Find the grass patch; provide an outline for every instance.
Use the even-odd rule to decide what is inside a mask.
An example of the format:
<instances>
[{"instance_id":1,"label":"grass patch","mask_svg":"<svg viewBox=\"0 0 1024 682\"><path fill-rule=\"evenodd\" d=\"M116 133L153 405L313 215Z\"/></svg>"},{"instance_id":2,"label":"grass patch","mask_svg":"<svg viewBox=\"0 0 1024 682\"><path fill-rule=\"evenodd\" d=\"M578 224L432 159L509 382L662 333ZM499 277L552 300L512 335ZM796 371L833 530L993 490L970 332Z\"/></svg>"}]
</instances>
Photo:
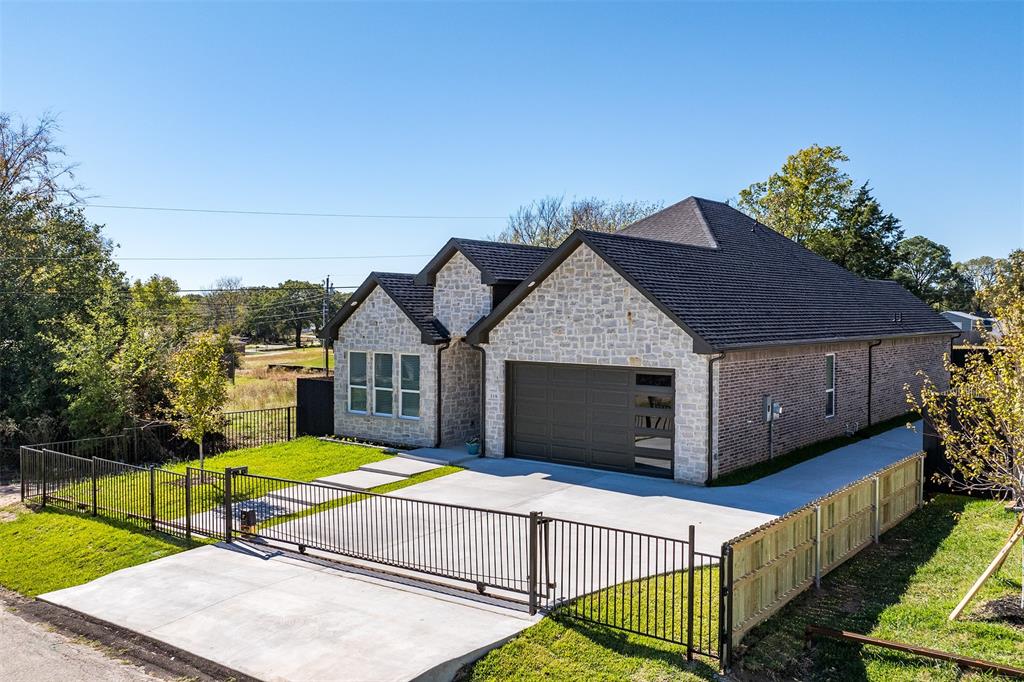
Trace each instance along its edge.
<instances>
[{"instance_id":1,"label":"grass patch","mask_svg":"<svg viewBox=\"0 0 1024 682\"><path fill-rule=\"evenodd\" d=\"M521 680L679 680L688 681L713 679L718 667L717 661L699 657L692 663L687 663L685 647L665 641L575 619L557 611L553 616L526 630L507 644L491 652L464 672L460 679L476 681ZM676 573L622 584L579 599L572 605L579 613L650 631L660 636L675 638L686 632L686 573ZM712 586L709 605L712 619L710 624L697 619L694 632L717 632L717 568L701 570L695 577L696 586L707 597L707 583ZM655 625L653 611L643 607L658 604L658 614L668 614L669 618Z\"/></svg>"},{"instance_id":2,"label":"grass patch","mask_svg":"<svg viewBox=\"0 0 1024 682\"><path fill-rule=\"evenodd\" d=\"M85 517L75 513L48 508L34 513L23 510L13 511L16 519L0 523L0 584L30 597L47 592L81 584L118 570L174 554L187 548L185 541L145 530L135 524L108 519ZM19 507L9 507L4 511L11 512Z\"/></svg>"},{"instance_id":3,"label":"grass patch","mask_svg":"<svg viewBox=\"0 0 1024 682\"><path fill-rule=\"evenodd\" d=\"M244 354L242 361L242 368L247 369L264 368L271 364L323 368L324 352L321 346L293 349ZM333 369L334 363L333 352L328 352L328 366Z\"/></svg>"},{"instance_id":4,"label":"grass patch","mask_svg":"<svg viewBox=\"0 0 1024 682\"><path fill-rule=\"evenodd\" d=\"M390 458L377 448L323 441L313 437L304 437L295 440L262 446L231 451L207 458L205 464L208 471L221 472L227 467L248 466L251 474L304 482L325 476L357 469L362 465ZM149 515L149 473L144 471L99 478L97 485L97 503L100 508L130 510L141 516ZM170 479L158 473L155 500L158 517L166 521L186 516L185 494L180 479ZM203 485L201 477L192 482L192 514L210 510L223 504L223 491L221 477L212 477ZM57 490L52 496L75 502L85 507L91 506L91 480ZM187 467L199 468L197 459L171 464L160 468L183 474ZM267 492L286 487L291 483L262 481L260 489ZM246 499L245 491L238 490L233 498L239 501Z\"/></svg>"},{"instance_id":5,"label":"grass patch","mask_svg":"<svg viewBox=\"0 0 1024 682\"><path fill-rule=\"evenodd\" d=\"M228 396L224 408L226 412L273 408L294 405L296 401L296 379L299 374L288 372L269 372L265 366L251 370L240 370L236 373L235 382L228 387Z\"/></svg>"},{"instance_id":6,"label":"grass patch","mask_svg":"<svg viewBox=\"0 0 1024 682\"><path fill-rule=\"evenodd\" d=\"M808 445L772 459L765 461L727 473L711 481L709 485L715 487L742 485L773 474L836 449L861 441L917 420L920 416L915 413L906 414L874 424L859 431L851 436L842 436Z\"/></svg>"},{"instance_id":7,"label":"grass patch","mask_svg":"<svg viewBox=\"0 0 1024 682\"><path fill-rule=\"evenodd\" d=\"M873 680L877 681L995 679L978 673L959 673L956 666L871 647L859 648L846 643L820 640L810 653L803 649L803 632L807 624L817 624L1024 668L1024 629L992 617L984 607L987 602L1019 594L1021 557L1019 543L998 574L989 580L960 620L950 623L945 618L1006 540L1014 520L1000 502L940 494L921 510L883 536L881 544L864 551L823 578L822 590L804 593L750 633L742 644L740 669L755 679Z\"/></svg>"}]
</instances>

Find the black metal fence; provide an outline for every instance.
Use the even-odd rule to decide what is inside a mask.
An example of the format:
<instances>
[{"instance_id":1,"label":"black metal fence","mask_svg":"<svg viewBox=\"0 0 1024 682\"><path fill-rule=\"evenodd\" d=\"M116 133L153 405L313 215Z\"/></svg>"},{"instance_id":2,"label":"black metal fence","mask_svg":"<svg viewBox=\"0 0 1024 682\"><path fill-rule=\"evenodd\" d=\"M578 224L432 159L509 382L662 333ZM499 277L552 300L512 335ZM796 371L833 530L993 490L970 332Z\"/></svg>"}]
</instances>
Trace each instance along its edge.
<instances>
[{"instance_id":1,"label":"black metal fence","mask_svg":"<svg viewBox=\"0 0 1024 682\"><path fill-rule=\"evenodd\" d=\"M142 426L123 429L121 433L109 436L57 441L26 446L35 450L47 450L89 459L95 457L132 464L157 463L180 458L193 458L198 456L198 445L179 437L174 426L166 422L152 422ZM232 450L265 445L291 440L296 435L294 406L222 413L222 427L204 437L204 454L213 455Z\"/></svg>"},{"instance_id":2,"label":"black metal fence","mask_svg":"<svg viewBox=\"0 0 1024 682\"><path fill-rule=\"evenodd\" d=\"M151 528L192 538L194 534L230 542L238 536L294 545L301 551L339 555L362 565L387 567L404 574L422 574L457 583L469 583L479 591L526 604L532 614L539 611L664 640L685 647L688 659L696 654L720 658L720 557L696 551L693 525L685 539L665 537L546 516L538 511L525 514L439 503L250 474L245 468L226 469L223 473L186 467L183 471L125 464L96 457L86 458L27 446L21 450L23 499L41 504L133 520Z\"/></svg>"}]
</instances>

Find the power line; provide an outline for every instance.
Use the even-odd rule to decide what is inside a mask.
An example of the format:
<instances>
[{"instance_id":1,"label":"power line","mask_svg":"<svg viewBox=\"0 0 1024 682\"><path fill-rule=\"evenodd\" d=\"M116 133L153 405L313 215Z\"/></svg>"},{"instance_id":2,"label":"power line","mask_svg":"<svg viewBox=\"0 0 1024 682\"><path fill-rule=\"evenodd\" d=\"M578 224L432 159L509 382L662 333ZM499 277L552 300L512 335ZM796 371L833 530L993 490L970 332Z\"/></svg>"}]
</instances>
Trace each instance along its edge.
<instances>
[{"instance_id":1,"label":"power line","mask_svg":"<svg viewBox=\"0 0 1024 682\"><path fill-rule=\"evenodd\" d=\"M289 260L310 261L336 260L378 259L401 258L415 258L430 257L435 254L409 254L395 255L387 254L385 255L329 256L221 256L199 257L138 257L112 256L115 260L124 261L285 261ZM0 257L0 261L7 260L18 260L42 262L49 261L69 261L92 257L93 256L37 256L14 256Z\"/></svg>"},{"instance_id":2,"label":"power line","mask_svg":"<svg viewBox=\"0 0 1024 682\"><path fill-rule=\"evenodd\" d=\"M126 210L178 212L221 214L254 215L302 217L341 218L366 219L437 220L506 220L508 216L427 215L405 214L380 214L334 213L294 212L276 211L190 208L96 204L88 203L86 207Z\"/></svg>"}]
</instances>

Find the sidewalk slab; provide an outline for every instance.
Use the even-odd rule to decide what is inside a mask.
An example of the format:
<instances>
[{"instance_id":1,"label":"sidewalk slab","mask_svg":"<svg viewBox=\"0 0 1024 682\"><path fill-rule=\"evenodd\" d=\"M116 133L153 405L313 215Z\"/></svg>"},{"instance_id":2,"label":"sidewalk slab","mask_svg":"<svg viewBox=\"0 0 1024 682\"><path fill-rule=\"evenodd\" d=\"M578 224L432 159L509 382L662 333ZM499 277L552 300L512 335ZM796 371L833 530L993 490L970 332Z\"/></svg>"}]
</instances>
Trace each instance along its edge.
<instances>
[{"instance_id":1,"label":"sidewalk slab","mask_svg":"<svg viewBox=\"0 0 1024 682\"><path fill-rule=\"evenodd\" d=\"M390 459L372 463L360 466L359 469L364 471L388 474L399 476L408 477L439 468L443 465L440 464L400 457L395 457Z\"/></svg>"},{"instance_id":2,"label":"sidewalk slab","mask_svg":"<svg viewBox=\"0 0 1024 682\"><path fill-rule=\"evenodd\" d=\"M408 477L399 475L360 470L354 470L317 479L315 482L352 490L364 491L379 486L403 480Z\"/></svg>"}]
</instances>

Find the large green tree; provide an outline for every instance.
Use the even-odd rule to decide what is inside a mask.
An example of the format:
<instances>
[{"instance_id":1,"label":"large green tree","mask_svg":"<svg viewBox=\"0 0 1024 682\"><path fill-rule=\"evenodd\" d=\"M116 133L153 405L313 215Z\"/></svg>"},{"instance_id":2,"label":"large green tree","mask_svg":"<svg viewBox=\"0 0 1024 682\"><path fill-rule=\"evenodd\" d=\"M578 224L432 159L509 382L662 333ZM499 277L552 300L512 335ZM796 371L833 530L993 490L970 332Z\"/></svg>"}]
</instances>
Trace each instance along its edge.
<instances>
[{"instance_id":1,"label":"large green tree","mask_svg":"<svg viewBox=\"0 0 1024 682\"><path fill-rule=\"evenodd\" d=\"M970 307L973 296L973 292L970 281L960 272L953 265L948 247L937 243L923 236L915 236L901 241L897 249L899 263L894 278L912 293L933 306L946 309L963 310Z\"/></svg>"},{"instance_id":2,"label":"large green tree","mask_svg":"<svg viewBox=\"0 0 1024 682\"><path fill-rule=\"evenodd\" d=\"M94 314L90 304L108 288L123 287L124 278L111 257L112 245L103 235L101 226L89 222L75 202L77 189L72 183L72 166L63 162L63 149L53 140L57 129L54 122L46 118L33 127L15 123L8 115L0 114L0 311L0 451L25 440L45 439L61 435L61 419L69 399L68 388L60 379L56 364L61 360L50 338L71 342L74 332L62 323L71 315L86 321Z\"/></svg>"},{"instance_id":3,"label":"large green tree","mask_svg":"<svg viewBox=\"0 0 1024 682\"><path fill-rule=\"evenodd\" d=\"M852 180L838 165L849 160L840 146L821 146L816 144L800 150L788 157L780 170L764 181L755 183L740 192L738 206L757 220L802 244L818 231L834 226L837 212L847 199L852 187Z\"/></svg>"},{"instance_id":4,"label":"large green tree","mask_svg":"<svg viewBox=\"0 0 1024 682\"><path fill-rule=\"evenodd\" d=\"M865 277L880 279L891 278L899 261L897 247L903 236L903 229L898 219L891 213L884 212L879 203L873 196L869 185L865 182L850 200L839 205L830 226L809 231L804 243L807 248L853 272Z\"/></svg>"}]
</instances>

